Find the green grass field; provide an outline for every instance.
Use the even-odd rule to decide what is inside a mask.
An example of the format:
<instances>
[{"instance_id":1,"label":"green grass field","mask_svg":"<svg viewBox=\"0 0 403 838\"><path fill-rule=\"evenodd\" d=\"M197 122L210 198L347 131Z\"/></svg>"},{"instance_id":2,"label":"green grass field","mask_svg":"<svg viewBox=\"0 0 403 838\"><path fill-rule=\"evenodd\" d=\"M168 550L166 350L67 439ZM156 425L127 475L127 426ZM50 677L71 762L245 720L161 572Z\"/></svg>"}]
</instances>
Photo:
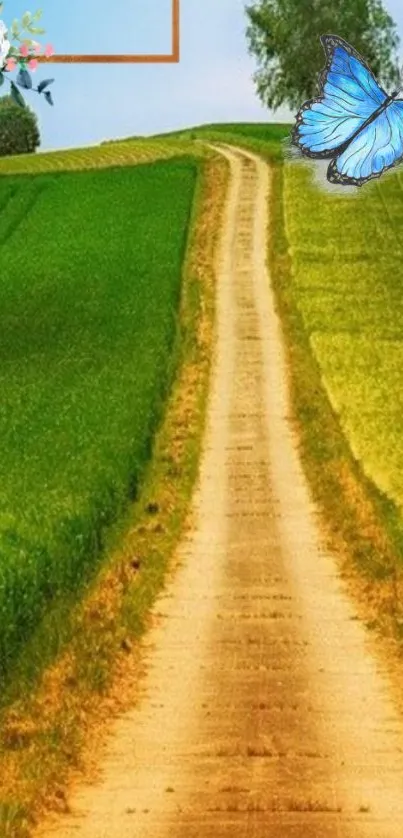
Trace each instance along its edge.
<instances>
[{"instance_id":1,"label":"green grass field","mask_svg":"<svg viewBox=\"0 0 403 838\"><path fill-rule=\"evenodd\" d=\"M354 455L367 475L399 508L403 507L403 398L401 385L403 364L403 298L402 269L403 173L399 170L353 193L329 193L311 173L309 164L286 160L283 169L283 200L286 241L291 267L290 275L292 300L302 316L304 328L320 370L324 386ZM255 148L274 162L283 156L282 140L289 136L290 126L279 125L241 124L237 125L205 126L190 131L197 136L225 136L229 141ZM275 240L272 248L280 250ZM178 135L188 137L188 131Z\"/></svg>"},{"instance_id":2,"label":"green grass field","mask_svg":"<svg viewBox=\"0 0 403 838\"><path fill-rule=\"evenodd\" d=\"M0 160L0 245L3 265L0 285L0 680L57 595L68 607L85 602L77 595L81 583L90 579L101 559L113 525L147 481L141 482L150 457L150 448L177 365L177 346L188 356L188 385L195 392L193 362L200 370L209 358L209 330L204 344L198 340L196 327L202 311L213 324L213 232L220 228L218 203L211 224L190 222L202 238L196 258L200 271L185 269L184 297L191 329L181 310L182 329L191 338L187 350L176 340L183 262L191 215L210 196L212 182L201 200L203 142L237 143L265 156L272 165L270 241L267 246L276 301L283 325L289 359L293 418L299 422L301 451L315 499L323 503L333 534L340 535L372 581L390 578L389 544L378 524L394 526L392 562L403 555L403 529L400 511L403 497L403 415L401 390L403 293L400 282L402 175L399 172L355 194L330 195L313 183L305 164L282 161L290 125L243 124L201 126L147 140L114 141L99 147ZM79 609L65 636L74 666L70 672L59 659L58 693L54 680L44 681L42 704L35 699L29 711L33 670L42 672L65 649L55 641L65 611L44 622L33 643L24 648L30 663L16 673L10 696L28 698L14 724L10 746L0 745L0 828L12 838L28 833L24 831L45 783L51 790L81 749L84 697L98 702L125 637L137 637L164 575L169 551L179 537L197 468L202 426L193 429L179 459L172 455L183 445L184 423L189 423L189 401L179 405L165 448L156 446L156 472L138 505L144 510L159 485L157 523L141 520L126 557L140 556L141 572L124 586L123 611L108 611L120 595L120 564L91 590L84 614ZM25 712L33 717L35 731L25 740ZM175 475L177 495L162 489ZM46 724L38 725L38 708L46 708ZM371 480L367 482L354 461L351 450ZM207 394L208 366L205 367L203 400ZM48 721L49 697L55 714ZM382 595L377 614L386 611Z\"/></svg>"},{"instance_id":3,"label":"green grass field","mask_svg":"<svg viewBox=\"0 0 403 838\"><path fill-rule=\"evenodd\" d=\"M402 255L403 183L401 172L397 172L350 195L329 194L312 183L308 167L287 163L285 169L284 201L287 236L290 248L294 294L314 353L320 367L325 388L354 454L368 477L399 506L403 508L403 407L401 386L403 362L403 292L401 259Z\"/></svg>"},{"instance_id":4,"label":"green grass field","mask_svg":"<svg viewBox=\"0 0 403 838\"><path fill-rule=\"evenodd\" d=\"M108 142L98 146L32 154L0 157L0 175L21 174L28 174L64 171L78 171L97 168L108 168L116 166L131 166L138 163L143 163L182 155L205 156L206 150L196 147L189 139L185 138L179 142L169 136L149 139L140 138L124 141Z\"/></svg>"},{"instance_id":5,"label":"green grass field","mask_svg":"<svg viewBox=\"0 0 403 838\"><path fill-rule=\"evenodd\" d=\"M186 156L133 167L95 171L0 178L0 239L2 267L0 289L0 675L7 672L23 642L35 628L50 600L73 591L91 574L104 543L108 526L116 520L136 493L175 364L175 343L183 261L198 169L197 160Z\"/></svg>"},{"instance_id":6,"label":"green grass field","mask_svg":"<svg viewBox=\"0 0 403 838\"><path fill-rule=\"evenodd\" d=\"M3 159L0 168L0 242L4 275L0 287L0 430L3 443L0 470L0 672L4 672L54 596L72 591L92 572L110 526L136 492L174 366L174 343L184 249L199 164L206 152L203 142L237 143L264 155L275 167L271 258L279 305L289 309L291 321L301 318L302 331L288 339L309 347L326 392L353 453L370 479L400 508L403 502L403 415L400 392L403 298L400 280L400 226L403 176L398 172L352 195L334 195L314 184L307 165L283 160L284 144L291 126L255 123L201 126L145 140L134 138L85 149ZM326 417L319 425L315 418L322 412L313 366L307 365L312 381L295 368L306 387L296 397L317 461L330 462L336 438L325 440Z\"/></svg>"},{"instance_id":7,"label":"green grass field","mask_svg":"<svg viewBox=\"0 0 403 838\"><path fill-rule=\"evenodd\" d=\"M292 126L278 125L205 126L190 132L207 138L225 136L225 141L254 149L272 163L269 260L277 304L283 323L290 365L293 409L301 434L301 452L315 497L325 512L331 531L341 537L357 564L372 576L386 577L403 555L403 417L401 387L403 360L403 300L401 258L401 230L403 215L403 172L402 167L360 190L327 192L324 170L313 176L308 163L290 159L285 141Z\"/></svg>"}]
</instances>

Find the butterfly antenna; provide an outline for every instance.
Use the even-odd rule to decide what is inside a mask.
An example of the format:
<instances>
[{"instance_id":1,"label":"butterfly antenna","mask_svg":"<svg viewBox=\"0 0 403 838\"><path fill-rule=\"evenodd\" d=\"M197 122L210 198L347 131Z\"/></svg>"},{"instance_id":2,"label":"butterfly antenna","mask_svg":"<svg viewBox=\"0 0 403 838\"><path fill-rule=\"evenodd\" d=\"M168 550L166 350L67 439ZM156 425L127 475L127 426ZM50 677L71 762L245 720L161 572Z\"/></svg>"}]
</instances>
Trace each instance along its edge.
<instances>
[{"instance_id":1,"label":"butterfly antenna","mask_svg":"<svg viewBox=\"0 0 403 838\"><path fill-rule=\"evenodd\" d=\"M391 94L391 98L396 99L399 95L403 90L403 84L402 84ZM403 67L402 70L403 72Z\"/></svg>"},{"instance_id":2,"label":"butterfly antenna","mask_svg":"<svg viewBox=\"0 0 403 838\"><path fill-rule=\"evenodd\" d=\"M396 91L396 95L400 94L403 90L403 64L400 71L400 84L397 90Z\"/></svg>"}]
</instances>

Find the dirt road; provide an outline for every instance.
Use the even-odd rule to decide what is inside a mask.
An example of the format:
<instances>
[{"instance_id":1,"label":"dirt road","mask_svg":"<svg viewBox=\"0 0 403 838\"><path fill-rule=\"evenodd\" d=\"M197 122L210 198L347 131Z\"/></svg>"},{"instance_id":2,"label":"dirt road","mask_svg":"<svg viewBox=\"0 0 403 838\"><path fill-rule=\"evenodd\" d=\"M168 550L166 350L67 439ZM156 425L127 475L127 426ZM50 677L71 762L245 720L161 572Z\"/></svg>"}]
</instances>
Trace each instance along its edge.
<instances>
[{"instance_id":1,"label":"dirt road","mask_svg":"<svg viewBox=\"0 0 403 838\"><path fill-rule=\"evenodd\" d=\"M79 789L71 801L72 812L47 829L46 835L64 838L318 838L403 838L403 726L389 698L386 678L372 658L363 627L342 590L333 560L321 549L314 512L299 463L289 422L285 363L280 332L265 264L267 225L268 168L260 159L226 150L233 172L222 245L218 295L218 334L205 449L195 507L195 530L180 550L181 565L157 605L155 625L144 641L147 670L139 705L114 725L98 784Z\"/></svg>"}]
</instances>

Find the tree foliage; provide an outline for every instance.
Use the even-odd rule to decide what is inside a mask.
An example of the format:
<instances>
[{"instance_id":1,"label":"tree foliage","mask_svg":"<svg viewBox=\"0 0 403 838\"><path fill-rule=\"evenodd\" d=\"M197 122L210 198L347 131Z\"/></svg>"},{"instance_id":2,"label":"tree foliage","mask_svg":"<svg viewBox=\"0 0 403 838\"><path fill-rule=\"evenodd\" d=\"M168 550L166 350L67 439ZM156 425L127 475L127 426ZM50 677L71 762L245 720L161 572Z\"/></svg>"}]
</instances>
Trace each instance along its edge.
<instances>
[{"instance_id":1,"label":"tree foliage","mask_svg":"<svg viewBox=\"0 0 403 838\"><path fill-rule=\"evenodd\" d=\"M27 107L23 108L16 104L11 96L0 97L0 156L28 153L33 153L40 144L40 135L38 125L37 118L33 111Z\"/></svg>"},{"instance_id":2,"label":"tree foliage","mask_svg":"<svg viewBox=\"0 0 403 838\"><path fill-rule=\"evenodd\" d=\"M325 65L325 58L320 39L321 34L333 34L344 38L364 57L380 82L387 86L395 85L399 79L399 73L396 53L399 42L395 23L384 7L381 0L257 0L248 5L245 10L248 18L247 35L249 51L257 60L258 68L255 77L258 95L264 104L275 109L284 103L297 108L304 100L312 98L317 94L318 75Z\"/></svg>"}]
</instances>

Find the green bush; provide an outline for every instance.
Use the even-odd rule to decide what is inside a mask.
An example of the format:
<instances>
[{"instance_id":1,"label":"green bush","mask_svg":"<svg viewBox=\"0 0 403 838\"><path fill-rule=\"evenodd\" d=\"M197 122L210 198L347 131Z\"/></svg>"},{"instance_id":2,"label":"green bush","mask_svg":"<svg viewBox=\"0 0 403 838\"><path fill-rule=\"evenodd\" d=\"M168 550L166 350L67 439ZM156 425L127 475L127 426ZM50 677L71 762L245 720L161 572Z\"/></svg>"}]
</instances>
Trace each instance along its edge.
<instances>
[{"instance_id":1,"label":"green bush","mask_svg":"<svg viewBox=\"0 0 403 838\"><path fill-rule=\"evenodd\" d=\"M36 148L40 145L40 136L36 114L28 107L22 108L14 102L11 96L0 97L0 156L30 153L35 152Z\"/></svg>"}]
</instances>

